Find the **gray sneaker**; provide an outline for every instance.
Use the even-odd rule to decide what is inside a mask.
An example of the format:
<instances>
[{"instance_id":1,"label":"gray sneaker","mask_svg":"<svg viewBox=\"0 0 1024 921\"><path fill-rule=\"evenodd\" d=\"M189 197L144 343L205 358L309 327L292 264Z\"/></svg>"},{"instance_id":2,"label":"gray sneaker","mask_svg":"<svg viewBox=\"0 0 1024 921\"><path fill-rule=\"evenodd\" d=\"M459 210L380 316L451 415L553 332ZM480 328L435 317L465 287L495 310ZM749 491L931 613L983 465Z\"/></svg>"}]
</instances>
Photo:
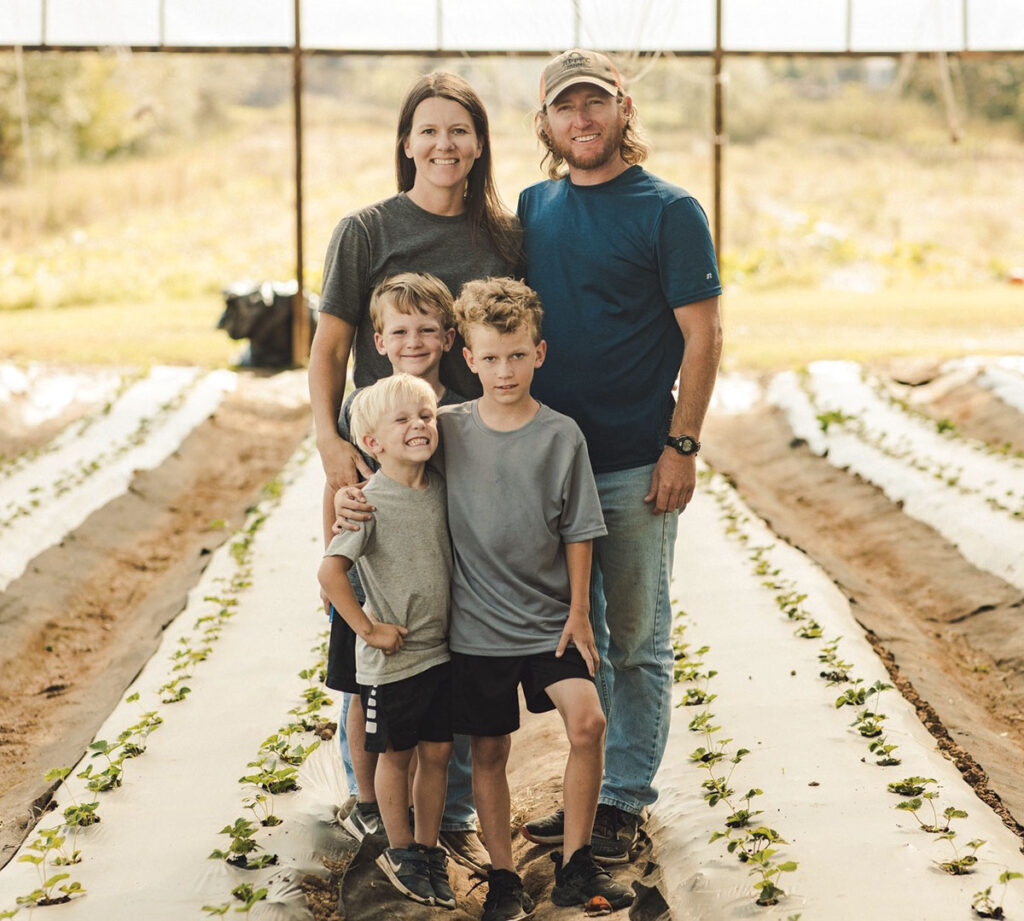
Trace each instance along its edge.
<instances>
[{"instance_id":1,"label":"gray sneaker","mask_svg":"<svg viewBox=\"0 0 1024 921\"><path fill-rule=\"evenodd\" d=\"M429 878L434 895L434 904L446 908L453 909L457 906L456 898L451 888L447 867L448 855L442 847L432 847L427 849L429 872Z\"/></svg>"},{"instance_id":2,"label":"gray sneaker","mask_svg":"<svg viewBox=\"0 0 1024 921\"><path fill-rule=\"evenodd\" d=\"M358 841L362 841L365 836L383 836L385 832L378 806L376 802L356 802L341 824Z\"/></svg>"},{"instance_id":3,"label":"gray sneaker","mask_svg":"<svg viewBox=\"0 0 1024 921\"><path fill-rule=\"evenodd\" d=\"M593 859L602 864L628 863L632 858L632 850L638 840L640 817L608 804L598 803L591 841Z\"/></svg>"},{"instance_id":4,"label":"gray sneaker","mask_svg":"<svg viewBox=\"0 0 1024 921\"><path fill-rule=\"evenodd\" d=\"M399 892L417 902L429 905L435 904L434 891L431 884L428 854L426 848L419 844L413 843L408 849L388 848L376 859L376 863Z\"/></svg>"}]
</instances>

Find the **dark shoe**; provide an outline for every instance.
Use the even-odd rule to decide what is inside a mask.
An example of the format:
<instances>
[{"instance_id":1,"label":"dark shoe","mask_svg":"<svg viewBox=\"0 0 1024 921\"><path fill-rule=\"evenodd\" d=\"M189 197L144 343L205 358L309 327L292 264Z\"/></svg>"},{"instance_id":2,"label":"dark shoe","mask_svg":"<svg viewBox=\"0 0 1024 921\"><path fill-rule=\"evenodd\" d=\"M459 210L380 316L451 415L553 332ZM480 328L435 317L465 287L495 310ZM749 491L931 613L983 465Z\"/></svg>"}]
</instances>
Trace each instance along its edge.
<instances>
[{"instance_id":1,"label":"dark shoe","mask_svg":"<svg viewBox=\"0 0 1024 921\"><path fill-rule=\"evenodd\" d=\"M632 849L637 842L640 819L637 815L627 812L609 804L598 803L591 841L593 859L602 864L628 863L632 858Z\"/></svg>"},{"instance_id":2,"label":"dark shoe","mask_svg":"<svg viewBox=\"0 0 1024 921\"><path fill-rule=\"evenodd\" d=\"M522 828L522 834L528 840L538 844L559 844L564 842L564 809L558 809L555 813L526 822Z\"/></svg>"},{"instance_id":3,"label":"dark shoe","mask_svg":"<svg viewBox=\"0 0 1024 921\"><path fill-rule=\"evenodd\" d=\"M481 921L518 921L527 917L534 909L533 901L524 891L520 877L512 871L500 869L491 869L488 878L488 889Z\"/></svg>"},{"instance_id":4,"label":"dark shoe","mask_svg":"<svg viewBox=\"0 0 1024 921\"><path fill-rule=\"evenodd\" d=\"M382 836L385 832L378 806L376 802L356 802L348 814L342 821L342 826L360 842L367 836Z\"/></svg>"},{"instance_id":5,"label":"dark shoe","mask_svg":"<svg viewBox=\"0 0 1024 921\"><path fill-rule=\"evenodd\" d=\"M446 908L453 909L457 906L456 898L451 888L447 867L448 856L444 849L440 847L427 848L429 879L434 897L434 904Z\"/></svg>"},{"instance_id":6,"label":"dark shoe","mask_svg":"<svg viewBox=\"0 0 1024 921\"><path fill-rule=\"evenodd\" d=\"M418 903L434 905L434 892L431 884L429 862L426 847L413 843L408 849L388 848L376 859L376 863L399 892Z\"/></svg>"},{"instance_id":7,"label":"dark shoe","mask_svg":"<svg viewBox=\"0 0 1024 921\"><path fill-rule=\"evenodd\" d=\"M464 866L473 872L481 876L486 876L491 868L489 855L482 843L479 834L474 830L440 830L438 844L445 849L452 860Z\"/></svg>"},{"instance_id":8,"label":"dark shoe","mask_svg":"<svg viewBox=\"0 0 1024 921\"><path fill-rule=\"evenodd\" d=\"M613 910L628 906L634 901L635 895L631 889L613 880L610 874L593 860L591 846L584 846L574 853L568 863L563 866L561 853L556 851L550 855L555 864L555 884L551 894L552 903L561 906L586 904L596 897L604 898Z\"/></svg>"}]
</instances>

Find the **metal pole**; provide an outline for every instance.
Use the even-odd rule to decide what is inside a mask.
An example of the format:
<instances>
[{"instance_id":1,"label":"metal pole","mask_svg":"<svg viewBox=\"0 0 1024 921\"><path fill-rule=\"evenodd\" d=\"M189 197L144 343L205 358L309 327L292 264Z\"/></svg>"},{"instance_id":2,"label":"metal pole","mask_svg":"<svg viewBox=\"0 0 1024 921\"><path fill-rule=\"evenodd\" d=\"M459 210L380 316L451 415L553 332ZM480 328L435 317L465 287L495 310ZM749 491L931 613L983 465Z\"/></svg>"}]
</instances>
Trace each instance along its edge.
<instances>
[{"instance_id":1,"label":"metal pole","mask_svg":"<svg viewBox=\"0 0 1024 921\"><path fill-rule=\"evenodd\" d=\"M304 291L303 210L303 154L302 95L303 79L301 37L301 0L294 0L294 16L295 36L292 52L293 74L295 173L296 244L296 276L298 289L292 304L292 362L297 365L304 364L309 355L310 331Z\"/></svg>"},{"instance_id":2,"label":"metal pole","mask_svg":"<svg viewBox=\"0 0 1024 921\"><path fill-rule=\"evenodd\" d=\"M720 261L722 254L722 178L724 135L724 123L722 73L723 68L722 25L722 0L716 0L715 13L715 47L713 55L713 171L713 242Z\"/></svg>"}]
</instances>

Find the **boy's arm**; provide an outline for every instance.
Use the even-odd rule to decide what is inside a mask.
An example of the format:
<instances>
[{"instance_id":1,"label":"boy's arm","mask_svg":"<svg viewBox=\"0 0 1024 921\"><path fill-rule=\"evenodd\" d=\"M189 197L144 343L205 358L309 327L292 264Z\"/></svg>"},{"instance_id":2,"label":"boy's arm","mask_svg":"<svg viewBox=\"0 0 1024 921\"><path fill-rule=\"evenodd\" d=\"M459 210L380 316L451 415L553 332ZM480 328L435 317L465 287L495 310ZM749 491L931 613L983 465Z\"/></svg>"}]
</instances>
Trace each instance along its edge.
<instances>
[{"instance_id":1,"label":"boy's arm","mask_svg":"<svg viewBox=\"0 0 1024 921\"><path fill-rule=\"evenodd\" d=\"M586 662L591 677L595 675L600 660L590 620L590 582L592 562L592 540L565 543L566 558L570 587L570 605L569 614L555 653L558 658L562 656L571 640Z\"/></svg>"},{"instance_id":2,"label":"boy's arm","mask_svg":"<svg viewBox=\"0 0 1024 921\"><path fill-rule=\"evenodd\" d=\"M348 571L352 564L347 557L335 555L323 557L318 575L322 589L337 611L358 636L362 637L368 645L390 654L401 649L408 628L393 624L382 623L370 617L359 605L347 576Z\"/></svg>"}]
</instances>

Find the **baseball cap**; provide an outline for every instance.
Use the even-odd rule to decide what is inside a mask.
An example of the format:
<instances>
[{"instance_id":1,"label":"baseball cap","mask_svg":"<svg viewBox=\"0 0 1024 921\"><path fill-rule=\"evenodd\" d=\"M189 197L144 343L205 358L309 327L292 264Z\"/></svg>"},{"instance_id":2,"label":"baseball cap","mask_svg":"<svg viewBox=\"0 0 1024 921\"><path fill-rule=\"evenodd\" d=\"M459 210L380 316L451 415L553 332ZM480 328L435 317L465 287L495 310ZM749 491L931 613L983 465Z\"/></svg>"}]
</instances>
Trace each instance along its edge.
<instances>
[{"instance_id":1,"label":"baseball cap","mask_svg":"<svg viewBox=\"0 0 1024 921\"><path fill-rule=\"evenodd\" d=\"M608 57L598 52L579 49L571 49L561 54L548 63L542 74L540 86L540 96L541 104L546 106L552 103L559 93L571 85L582 83L596 86L615 96L622 88L622 80L617 70Z\"/></svg>"}]
</instances>

